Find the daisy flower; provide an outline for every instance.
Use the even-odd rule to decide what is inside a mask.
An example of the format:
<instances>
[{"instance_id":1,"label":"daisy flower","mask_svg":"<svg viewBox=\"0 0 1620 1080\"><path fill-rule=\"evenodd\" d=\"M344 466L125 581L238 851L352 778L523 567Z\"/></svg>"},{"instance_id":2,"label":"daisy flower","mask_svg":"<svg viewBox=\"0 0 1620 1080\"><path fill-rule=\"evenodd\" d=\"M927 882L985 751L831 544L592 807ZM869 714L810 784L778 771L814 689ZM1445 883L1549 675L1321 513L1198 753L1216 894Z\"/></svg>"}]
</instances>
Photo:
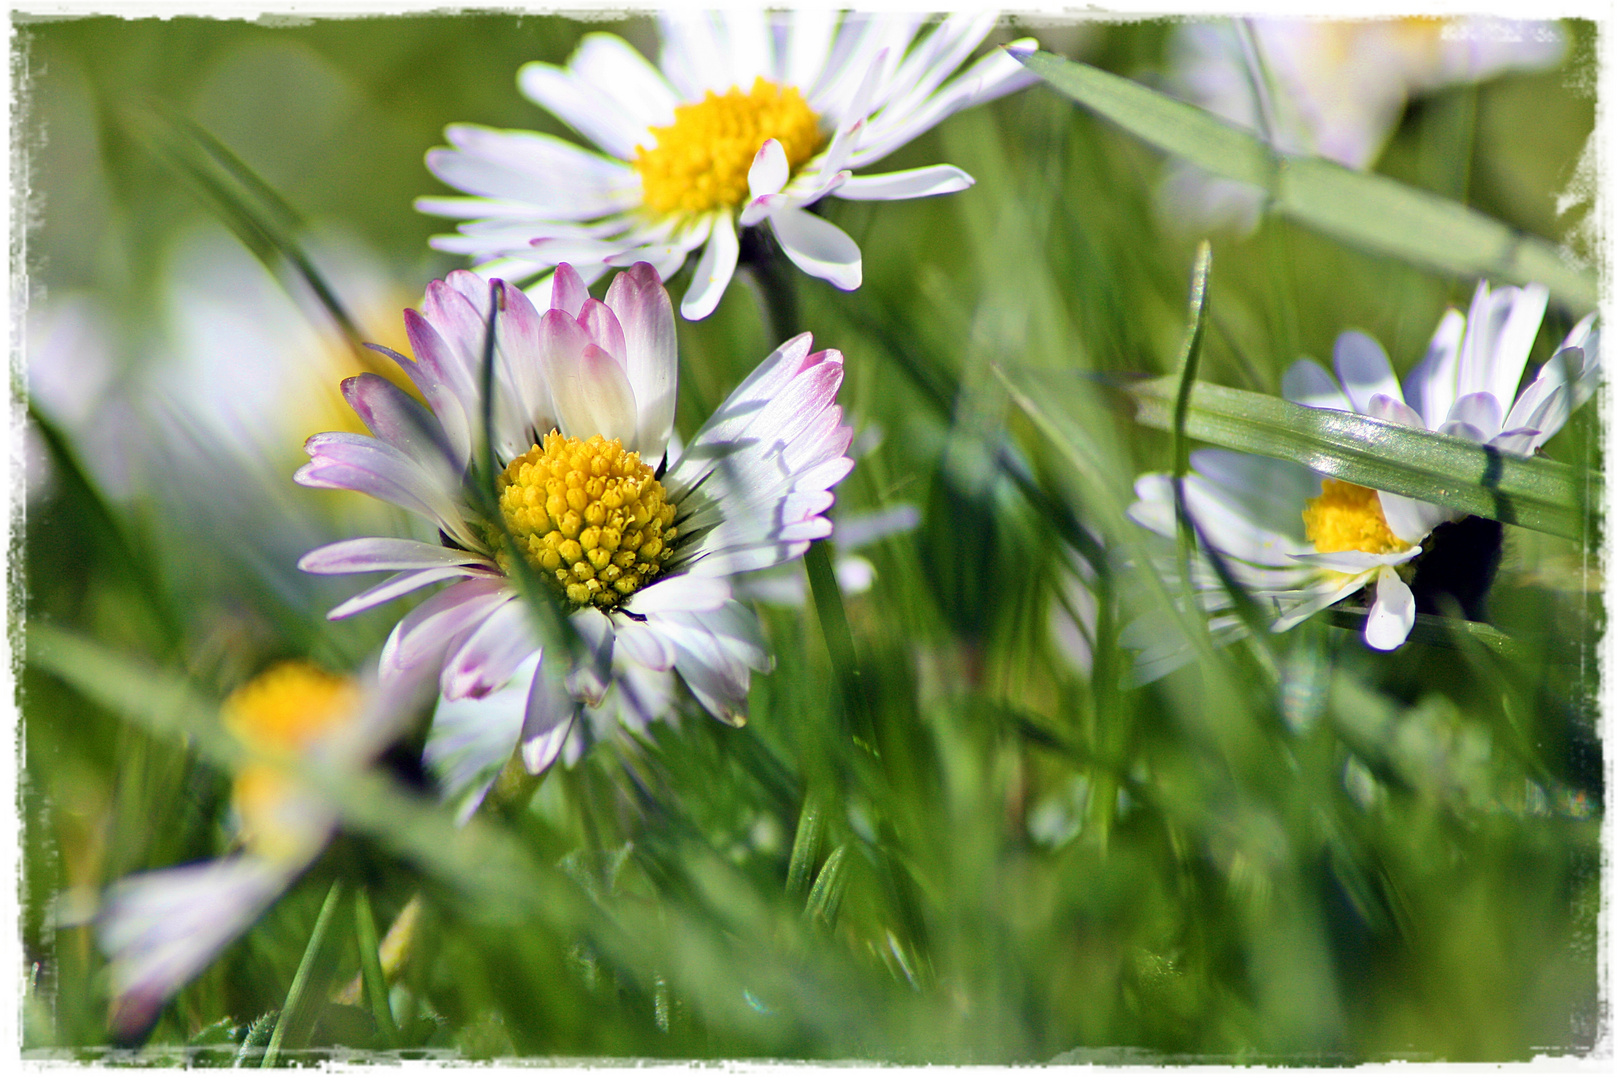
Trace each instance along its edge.
<instances>
[{"instance_id":1,"label":"daisy flower","mask_svg":"<svg viewBox=\"0 0 1620 1080\"><path fill-rule=\"evenodd\" d=\"M193 978L249 926L319 856L337 825L336 811L284 766L290 760L331 768L358 769L386 748L412 714L416 688L402 682L389 690L296 661L276 665L235 691L221 707L222 724L254 755L235 771L230 799L239 825L239 850L219 859L133 875L111 886L95 919L96 941L108 958L107 973L111 995L109 1027L121 1038L148 1028L165 1001Z\"/></svg>"},{"instance_id":2,"label":"daisy flower","mask_svg":"<svg viewBox=\"0 0 1620 1080\"><path fill-rule=\"evenodd\" d=\"M1170 90L1178 96L1250 131L1260 132L1282 153L1321 156L1355 169L1369 168L1377 159L1412 97L1461 83L1477 82L1508 71L1542 69L1559 61L1566 48L1565 35L1558 23L1513 21L1477 16L1448 19L1420 18L1344 21L1292 19L1247 19L1248 34L1234 21L1183 23L1169 42ZM1263 206L1264 192L1249 184L1211 176L1184 162L1173 163L1162 195L1177 216L1199 225L1227 224L1244 231L1253 229Z\"/></svg>"},{"instance_id":3,"label":"daisy flower","mask_svg":"<svg viewBox=\"0 0 1620 1080\"><path fill-rule=\"evenodd\" d=\"M437 670L442 698L427 753L450 796L478 799L516 746L527 769L538 774L584 736L622 724L635 728L668 716L676 673L698 702L727 724L744 723L750 674L772 665L755 613L732 597L729 577L794 559L830 530L831 489L850 469L850 434L835 399L844 372L838 351L811 352L808 333L784 343L738 386L680 454L671 454L677 362L674 310L653 266L641 262L613 279L603 302L590 297L581 277L565 262L555 272L549 309L539 311L521 291L461 270L429 286L423 311L406 310L406 327L416 359L394 356L430 404L430 412L380 376L361 374L342 387L374 437L329 433L310 438L300 484L360 490L413 512L438 532L438 542L382 536L348 540L311 551L299 565L312 573L397 572L330 612L339 619L433 584L451 584L401 619L386 643L381 662L383 680ZM584 649L560 687L540 676L540 633L509 572L519 557L540 574L571 621ZM499 520L480 512L468 475L487 406L490 412ZM492 289L498 296L492 402L479 389Z\"/></svg>"},{"instance_id":4,"label":"daisy flower","mask_svg":"<svg viewBox=\"0 0 1620 1080\"><path fill-rule=\"evenodd\" d=\"M680 310L690 320L712 313L739 262L738 228L768 223L783 251L800 270L850 291L862 283L861 252L839 227L805 209L827 196L858 200L900 200L960 191L974 181L949 164L855 177L853 171L878 161L952 114L1030 84L1035 77L1000 49L959 70L995 25L994 14L950 15L925 32L922 15L847 15L821 9L772 13L738 8L732 11L667 13L660 16L662 44L657 68L616 35L587 34L565 67L531 62L518 72L520 91L599 147L600 153L545 134L455 124L445 131L451 147L429 151L426 164L438 179L472 197L422 198L416 207L426 213L465 220L458 234L434 237L433 246L481 259L480 271L524 282L566 260L577 265L588 285L611 267L649 260L664 279L678 271L691 251L703 250Z\"/></svg>"},{"instance_id":5,"label":"daisy flower","mask_svg":"<svg viewBox=\"0 0 1620 1080\"><path fill-rule=\"evenodd\" d=\"M1415 620L1416 602L1405 576L1435 526L1465 516L1445 507L1328 478L1294 463L1223 450L1194 452L1184 486L1188 511L1204 543L1258 602L1278 632L1370 585L1374 592L1363 637L1374 649L1393 650L1405 641ZM1334 344L1335 377L1308 358L1295 363L1283 377L1283 396L1301 405L1349 411L1474 441L1516 455L1530 455L1563 426L1570 413L1593 394L1600 374L1599 333L1592 315L1581 321L1521 394L1514 398L1549 297L1543 286L1492 289L1480 283L1467 316L1453 309L1444 315L1424 356L1400 385L1382 348L1364 332L1346 331ZM1140 476L1130 517L1165 538L1176 536L1174 490L1168 473ZM1206 554L1200 553L1190 574L1217 641L1239 635L1242 623ZM1146 667L1170 663L1180 647L1143 626L1132 637Z\"/></svg>"}]
</instances>

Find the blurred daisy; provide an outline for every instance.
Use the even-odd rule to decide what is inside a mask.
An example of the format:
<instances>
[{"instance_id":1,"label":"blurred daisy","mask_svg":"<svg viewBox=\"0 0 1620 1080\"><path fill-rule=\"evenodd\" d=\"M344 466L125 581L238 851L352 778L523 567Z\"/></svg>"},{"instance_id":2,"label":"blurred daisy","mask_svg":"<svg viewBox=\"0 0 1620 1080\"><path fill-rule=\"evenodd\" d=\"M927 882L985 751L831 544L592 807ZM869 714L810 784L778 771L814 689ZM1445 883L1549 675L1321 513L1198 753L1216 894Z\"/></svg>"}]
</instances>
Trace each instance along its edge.
<instances>
[{"instance_id":1,"label":"blurred daisy","mask_svg":"<svg viewBox=\"0 0 1620 1080\"><path fill-rule=\"evenodd\" d=\"M305 445L311 459L295 476L303 485L360 490L416 513L438 531L438 543L391 537L358 538L311 551L299 566L318 574L397 571L331 612L338 619L435 583L454 582L401 620L383 649L383 679L438 670L442 699L428 749L450 796L479 795L517 745L530 772L547 769L576 735L613 720L635 728L668 715L674 671L707 711L731 725L744 723L750 670L768 670L772 662L753 611L731 597L730 576L792 560L830 531L831 488L848 473L850 433L835 398L843 376L842 356L832 349L811 353L808 333L785 342L742 382L672 464L665 457L673 436L677 363L674 311L653 267L642 262L616 277L602 302L589 297L581 277L565 262L556 269L549 311L540 312L520 291L461 270L429 286L423 312L405 312L415 360L394 356L431 404L431 413L386 380L365 373L344 382L345 394L376 437L318 434ZM513 558L523 558L549 583L585 647L562 687L538 675L539 633L509 574ZM479 513L467 479L486 406L491 414L500 521ZM486 402L478 386L492 286L499 293L493 402ZM488 698L491 706L462 708L454 703Z\"/></svg>"},{"instance_id":2,"label":"blurred daisy","mask_svg":"<svg viewBox=\"0 0 1620 1080\"><path fill-rule=\"evenodd\" d=\"M196 624L251 626L270 634L268 614L280 607L313 614L331 606L330 582L316 582L292 568L299 554L338 537L388 528L397 514L373 501L343 494L313 501L288 480L303 438L343 423L363 430L335 388L343 376L392 364L371 352L358 356L300 280L276 277L223 228L212 226L185 233L158 262L155 299L139 319L119 317L105 297L85 292L45 298L30 307L25 348L31 405L65 435L92 481L114 501L147 505L134 521L152 532L150 548ZM376 253L336 234L302 236L306 250L361 326L380 325L384 308L392 323L413 297ZM50 490L49 457L30 460L30 496Z\"/></svg>"},{"instance_id":3,"label":"blurred daisy","mask_svg":"<svg viewBox=\"0 0 1620 1080\"><path fill-rule=\"evenodd\" d=\"M519 90L601 148L600 154L541 133L454 124L445 133L452 146L428 152L427 165L437 178L472 198L420 198L418 210L465 221L458 235L434 237L433 246L485 260L478 270L523 282L566 260L577 265L588 285L612 266L648 260L665 279L679 270L689 252L703 250L680 310L690 320L712 313L738 265L738 228L768 223L784 252L801 270L850 291L862 283L861 252L848 234L805 208L830 195L853 200L896 200L958 192L974 181L949 164L853 177L852 171L878 161L952 114L1030 84L1035 78L1001 49L958 71L995 25L994 14L950 15L925 32L922 15L851 15L820 9L777 13L740 9L731 11L661 14L662 47L656 68L620 38L604 33L587 34L565 67L534 62L519 71Z\"/></svg>"},{"instance_id":4,"label":"blurred daisy","mask_svg":"<svg viewBox=\"0 0 1620 1080\"><path fill-rule=\"evenodd\" d=\"M1416 602L1406 578L1435 526L1465 516L1444 507L1331 479L1289 462L1222 450L1193 453L1185 487L1188 511L1203 541L1261 606L1277 632L1370 585L1374 593L1363 637L1374 649L1393 650L1405 641L1415 620ZM1521 395L1514 397L1545 310L1548 292L1540 286L1493 289L1481 282L1466 318L1456 310L1446 312L1425 354L1401 387L1381 346L1359 330L1341 333L1333 350L1336 379L1314 361L1302 358L1283 377L1283 396L1301 405L1361 413L1406 426L1430 429L1522 456L1535 452L1595 390L1600 373L1598 330L1591 315L1577 325ZM1218 641L1236 637L1242 624L1206 552L1200 552L1191 571L1191 581ZM1164 537L1176 537L1174 493L1169 474L1140 476L1130 517ZM1138 661L1150 669L1173 661L1184 647L1151 619L1134 630L1130 644L1145 651ZM1179 578L1173 562L1165 567L1166 581Z\"/></svg>"},{"instance_id":5,"label":"blurred daisy","mask_svg":"<svg viewBox=\"0 0 1620 1080\"><path fill-rule=\"evenodd\" d=\"M415 689L402 683L387 691L295 661L274 666L233 693L221 707L222 724L254 755L236 770L230 797L239 827L240 849L220 859L133 875L111 886L95 919L97 942L108 958L107 973L111 996L108 1027L121 1038L149 1027L164 1002L205 968L233 940L244 931L320 854L338 822L335 810L286 767L289 761L340 769L358 769L387 747L411 717Z\"/></svg>"},{"instance_id":6,"label":"blurred daisy","mask_svg":"<svg viewBox=\"0 0 1620 1080\"><path fill-rule=\"evenodd\" d=\"M1318 155L1356 169L1370 168L1397 127L1409 98L1451 85L1480 81L1508 71L1546 68L1559 61L1567 46L1562 28L1554 22L1521 22L1478 16L1449 19L1413 18L1346 22L1294 19L1261 19L1181 24L1169 44L1170 92L1246 129L1259 132L1282 153ZM1253 185L1212 176L1178 160L1171 164L1163 199L1174 215L1198 227L1223 224L1246 231L1255 227L1265 194Z\"/></svg>"}]
</instances>

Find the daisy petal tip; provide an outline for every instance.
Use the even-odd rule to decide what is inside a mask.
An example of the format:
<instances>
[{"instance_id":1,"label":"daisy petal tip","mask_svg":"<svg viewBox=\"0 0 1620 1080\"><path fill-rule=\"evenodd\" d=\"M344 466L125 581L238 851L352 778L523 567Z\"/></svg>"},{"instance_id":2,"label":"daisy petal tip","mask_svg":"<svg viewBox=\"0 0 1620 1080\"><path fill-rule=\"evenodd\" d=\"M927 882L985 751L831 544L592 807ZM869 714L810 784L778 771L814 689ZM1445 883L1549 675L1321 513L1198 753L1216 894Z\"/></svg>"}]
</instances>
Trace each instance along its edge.
<instances>
[{"instance_id":1,"label":"daisy petal tip","mask_svg":"<svg viewBox=\"0 0 1620 1080\"><path fill-rule=\"evenodd\" d=\"M1004 46L1005 51L1015 59L1022 63L1027 61L1038 49L1038 42L1031 38L1026 38L1008 44Z\"/></svg>"}]
</instances>

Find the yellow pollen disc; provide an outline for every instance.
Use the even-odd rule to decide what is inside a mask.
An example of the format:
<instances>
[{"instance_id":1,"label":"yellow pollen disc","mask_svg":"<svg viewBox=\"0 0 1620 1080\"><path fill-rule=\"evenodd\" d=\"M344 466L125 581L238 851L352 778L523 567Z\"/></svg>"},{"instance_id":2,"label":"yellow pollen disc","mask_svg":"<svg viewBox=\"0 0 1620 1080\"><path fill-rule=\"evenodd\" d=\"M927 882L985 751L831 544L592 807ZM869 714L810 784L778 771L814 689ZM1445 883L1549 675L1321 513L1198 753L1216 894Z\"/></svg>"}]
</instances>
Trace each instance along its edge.
<instances>
[{"instance_id":1,"label":"yellow pollen disc","mask_svg":"<svg viewBox=\"0 0 1620 1080\"><path fill-rule=\"evenodd\" d=\"M676 538L676 506L666 500L664 489L636 452L625 452L621 440L594 435L588 440L565 437L555 431L508 465L497 481L501 513L527 561L555 582L574 609L589 604L604 609L614 608L660 575ZM506 550L497 543L497 558L506 569Z\"/></svg>"},{"instance_id":2,"label":"yellow pollen disc","mask_svg":"<svg viewBox=\"0 0 1620 1080\"><path fill-rule=\"evenodd\" d=\"M1387 524L1376 490L1333 479L1325 479L1320 497L1307 500L1307 507L1302 515L1306 529L1306 536L1320 553L1359 551L1374 554L1388 554L1406 550L1410 545L1396 538Z\"/></svg>"},{"instance_id":3,"label":"yellow pollen disc","mask_svg":"<svg viewBox=\"0 0 1620 1080\"><path fill-rule=\"evenodd\" d=\"M223 725L250 747L269 753L296 754L306 750L323 735L353 720L359 712L360 692L353 679L333 675L302 661L278 664L234 692L222 706ZM236 771L231 797L242 824L244 839L249 847L264 857L294 859L307 855L321 837L300 820L297 803L291 799L296 789L295 779L277 765L252 761Z\"/></svg>"},{"instance_id":4,"label":"yellow pollen disc","mask_svg":"<svg viewBox=\"0 0 1620 1080\"><path fill-rule=\"evenodd\" d=\"M708 90L703 101L676 107L674 124L650 129L657 141L654 147L637 146L633 165L642 178L644 205L656 214L698 213L722 207L740 205L748 195L748 173L763 142L774 137L783 145L791 173L810 159L823 143L818 119L796 87L778 85L759 77L748 93L735 86L721 96Z\"/></svg>"}]
</instances>

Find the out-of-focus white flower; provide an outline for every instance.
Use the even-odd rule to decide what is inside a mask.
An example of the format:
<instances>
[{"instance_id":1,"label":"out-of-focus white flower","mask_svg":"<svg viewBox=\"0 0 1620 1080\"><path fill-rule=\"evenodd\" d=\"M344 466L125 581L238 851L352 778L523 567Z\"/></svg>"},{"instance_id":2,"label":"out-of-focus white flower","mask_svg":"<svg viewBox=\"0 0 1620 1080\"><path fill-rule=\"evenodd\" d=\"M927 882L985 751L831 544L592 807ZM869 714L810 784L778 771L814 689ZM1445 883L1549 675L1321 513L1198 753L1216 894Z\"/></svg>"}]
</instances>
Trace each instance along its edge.
<instances>
[{"instance_id":1,"label":"out-of-focus white flower","mask_svg":"<svg viewBox=\"0 0 1620 1080\"><path fill-rule=\"evenodd\" d=\"M1186 508L1204 543L1260 605L1277 632L1371 584L1375 590L1363 636L1370 647L1392 650L1405 641L1415 620L1416 602L1402 570L1422 553L1422 543L1438 524L1464 516L1452 509L1327 478L1291 462L1220 450L1194 452L1185 482ZM1423 359L1409 372L1403 392L1380 345L1364 333L1347 330L1334 345L1336 379L1312 360L1299 360L1283 377L1284 396L1301 405L1362 413L1387 421L1464 438L1519 456L1532 453L1561 428L1572 411L1593 394L1600 374L1599 333L1592 316L1582 319L1521 395L1514 397L1544 313L1548 292L1540 286L1492 289L1481 282L1467 317L1452 309L1444 315ZM1217 641L1242 633L1242 623L1206 552L1198 553L1190 577ZM1176 537L1175 493L1168 473L1140 476L1130 517L1164 537ZM1140 671L1163 673L1184 658L1184 642L1151 617L1131 627L1129 644L1142 649ZM1173 563L1166 567L1166 581L1180 580Z\"/></svg>"},{"instance_id":2,"label":"out-of-focus white flower","mask_svg":"<svg viewBox=\"0 0 1620 1080\"><path fill-rule=\"evenodd\" d=\"M219 859L133 875L111 886L95 919L96 941L108 958L107 973L111 995L109 1027L120 1036L139 1032L150 1024L165 1001L197 975L289 886L322 851L338 822L335 810L286 766L290 764L341 770L362 768L397 736L413 713L416 689L402 682L389 689L328 673L303 662L286 662L269 669L233 693L222 706L222 724L255 755L235 770L231 800L239 822L241 850Z\"/></svg>"},{"instance_id":3,"label":"out-of-focus white flower","mask_svg":"<svg viewBox=\"0 0 1620 1080\"><path fill-rule=\"evenodd\" d=\"M460 270L429 286L423 313L405 312L415 360L394 356L432 405L431 413L382 377L365 374L345 381L343 391L375 437L330 433L310 438L301 484L363 491L421 516L439 532L439 543L373 536L330 545L305 555L301 568L323 574L398 571L332 611L338 619L435 583L454 582L399 622L383 651L383 678L405 678L424 668L439 672L443 700L427 747L450 796L478 798L515 747L532 773L548 768L565 750L576 755L604 710L634 729L668 715L676 671L700 704L728 724L744 722L750 671L773 664L753 611L731 597L730 576L794 559L830 531L831 488L850 471L850 431L835 400L844 370L836 350L811 353L808 333L785 342L742 382L672 464L666 460L674 422L677 362L674 311L653 267L642 262L615 277L603 302L590 297L580 276L565 262L557 267L549 309L541 312L517 289ZM507 574L521 557L551 585L585 648L561 687L536 674L542 641L528 605ZM501 519L485 517L468 483L488 409ZM482 362L492 301L496 304L493 402L483 396ZM454 705L483 698L486 709Z\"/></svg>"},{"instance_id":4,"label":"out-of-focus white flower","mask_svg":"<svg viewBox=\"0 0 1620 1080\"><path fill-rule=\"evenodd\" d=\"M289 481L304 437L341 424L363 430L334 386L347 374L393 366L370 351L358 355L301 282L279 280L224 230L210 227L182 236L159 262L155 301L139 318L119 313L102 296L81 292L43 298L30 311L25 352L32 405L64 435L88 476L114 502L140 501L150 509L139 519L155 532L149 548L168 564L164 578L230 619L245 611L244 596L273 596L278 603L319 610L333 601L293 564L310 547L362 529L388 528L396 513L372 500L340 495L313 502ZM307 252L360 326L397 326L399 309L421 293L404 290L376 254L339 236L305 237ZM382 341L404 347L403 334ZM31 476L30 495L38 498L38 481Z\"/></svg>"},{"instance_id":5,"label":"out-of-focus white flower","mask_svg":"<svg viewBox=\"0 0 1620 1080\"><path fill-rule=\"evenodd\" d=\"M738 229L768 221L785 254L803 271L849 291L862 282L861 253L847 233L805 209L826 196L860 200L899 200L959 191L973 182L962 170L946 165L854 177L852 171L878 161L954 113L1030 84L1035 77L999 50L958 71L996 23L994 14L952 15L922 33L924 16L738 10L663 14L658 68L613 34L588 34L564 68L535 61L518 73L520 91L602 149L600 154L545 134L455 124L445 132L452 146L431 151L426 163L437 178L473 197L418 199L423 212L466 220L458 234L433 238L434 247L485 259L479 271L523 282L566 260L577 266L588 284L612 267L649 260L663 279L675 274L691 251L703 249L680 312L691 320L711 314L733 275L739 255Z\"/></svg>"},{"instance_id":6,"label":"out-of-focus white flower","mask_svg":"<svg viewBox=\"0 0 1620 1080\"><path fill-rule=\"evenodd\" d=\"M1567 43L1558 23L1510 21L1478 16L1344 21L1276 19L1186 23L1176 28L1169 45L1170 89L1176 95L1263 136L1281 153L1318 155L1359 170L1372 166L1397 125L1408 99L1453 84L1480 81L1508 71L1544 68L1560 60ZM1182 161L1172 162L1163 195L1169 214L1197 229L1222 224L1246 231L1255 227L1265 194L1253 185L1212 176Z\"/></svg>"}]
</instances>

